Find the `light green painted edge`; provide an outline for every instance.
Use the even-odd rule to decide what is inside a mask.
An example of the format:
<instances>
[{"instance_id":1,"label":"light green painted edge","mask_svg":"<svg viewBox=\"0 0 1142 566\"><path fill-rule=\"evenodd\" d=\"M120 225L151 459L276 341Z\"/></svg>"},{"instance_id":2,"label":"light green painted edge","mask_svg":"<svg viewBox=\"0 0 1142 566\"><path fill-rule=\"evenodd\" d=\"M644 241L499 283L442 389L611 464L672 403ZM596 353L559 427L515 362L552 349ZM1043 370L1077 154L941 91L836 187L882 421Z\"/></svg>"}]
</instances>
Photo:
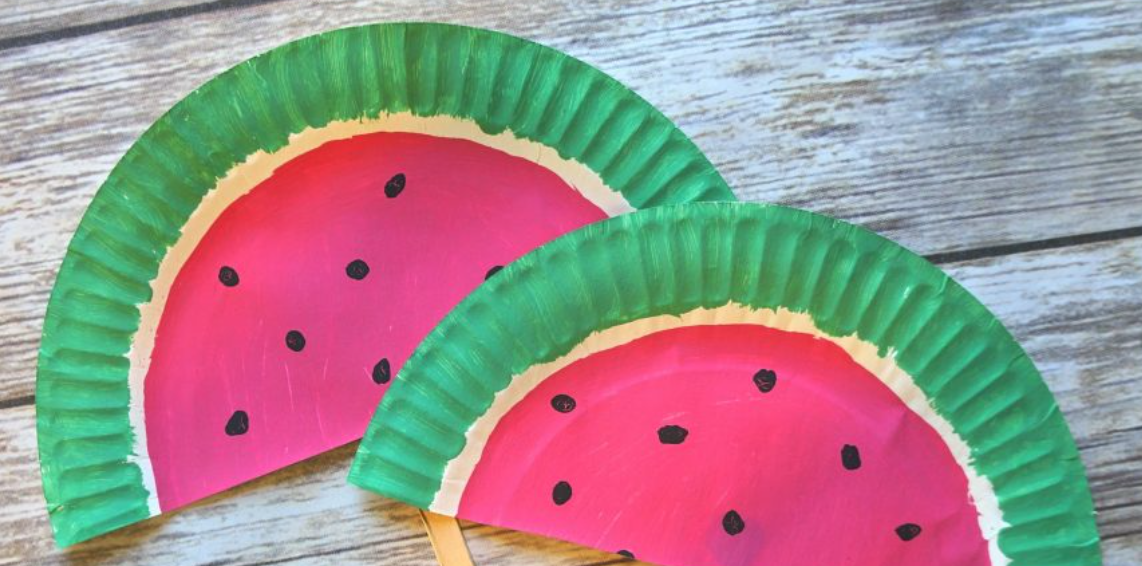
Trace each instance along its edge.
<instances>
[{"instance_id":1,"label":"light green painted edge","mask_svg":"<svg viewBox=\"0 0 1142 566\"><path fill-rule=\"evenodd\" d=\"M528 367L557 359L593 331L648 317L716 307L732 301L757 308L783 308L811 315L819 329L837 337L854 334L894 357L971 448L974 468L993 483L1007 527L1000 532L998 545L1014 566L1093 565L1102 563L1089 488L1074 442L1053 398L1033 364L999 321L962 287L928 261L865 229L791 208L750 204L715 203L656 208L593 224L555 240L511 264L454 309L419 346L385 396L359 448L348 481L423 508L433 501L447 462L461 452L469 426L490 407L494 395Z\"/></svg>"},{"instance_id":2,"label":"light green painted edge","mask_svg":"<svg viewBox=\"0 0 1142 566\"><path fill-rule=\"evenodd\" d=\"M233 167L255 152L282 149L291 134L337 120L350 120L408 111L420 116L447 115L471 119L490 135L508 129L521 137L553 147L562 157L583 162L635 207L703 200L733 200L732 192L692 142L649 103L598 70L550 48L496 32L441 24L381 24L334 31L292 42L247 61L212 79L173 107L141 136L112 171L86 212L70 244L49 302L40 349L36 393L37 426L44 491L57 544L66 546L151 516L140 470L131 460L135 438L128 419L128 350L139 323L138 305L147 301L160 261L203 196Z\"/></svg>"}]
</instances>

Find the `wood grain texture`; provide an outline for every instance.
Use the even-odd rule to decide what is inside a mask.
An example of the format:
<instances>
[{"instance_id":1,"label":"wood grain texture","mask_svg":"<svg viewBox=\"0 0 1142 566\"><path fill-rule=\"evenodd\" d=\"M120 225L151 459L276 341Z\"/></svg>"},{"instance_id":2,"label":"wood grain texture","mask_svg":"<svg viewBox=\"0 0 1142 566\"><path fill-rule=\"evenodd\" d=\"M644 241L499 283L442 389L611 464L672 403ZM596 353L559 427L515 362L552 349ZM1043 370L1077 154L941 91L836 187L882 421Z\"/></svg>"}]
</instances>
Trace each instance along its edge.
<instances>
[{"instance_id":1,"label":"wood grain texture","mask_svg":"<svg viewBox=\"0 0 1142 566\"><path fill-rule=\"evenodd\" d=\"M217 11L110 29L0 51L0 201L0 486L0 563L319 563L432 564L432 552L414 511L346 486L344 479L352 447L341 449L183 510L61 553L51 545L35 459L33 408L34 366L43 309L68 239L95 190L131 142L175 101L223 69L286 40L336 27L383 20L452 21L503 30L551 45L596 65L641 93L693 136L743 198L795 205L862 223L924 254L1004 245L1142 225L1142 7L1142 3L1102 1L963 0L774 2L503 2L282 0L278 3ZM1142 240L1135 238L967 261L948 268L1005 321L1039 364L1075 433L1090 474L1108 565L1142 564L1142 327ZM0 13L0 39L124 18L152 9L124 0L34 2L17 0ZM478 564L611 564L612 555L490 527L468 525L465 532Z\"/></svg>"},{"instance_id":2,"label":"wood grain texture","mask_svg":"<svg viewBox=\"0 0 1142 566\"><path fill-rule=\"evenodd\" d=\"M143 0L57 0L46 2L39 0L8 0L0 14L0 41L21 37L38 36L37 41L49 40L45 35L79 27L138 18L146 14L197 5L207 4L210 0L165 0L161 2L150 2Z\"/></svg>"},{"instance_id":3,"label":"wood grain texture","mask_svg":"<svg viewBox=\"0 0 1142 566\"><path fill-rule=\"evenodd\" d=\"M997 314L1028 350L1054 392L1076 436L1094 490L1107 565L1142 564L1142 411L1142 393L1137 386L1142 377L1142 332L1137 313L1142 312L1142 237L1073 248L1064 253L1053 250L978 260L949 266L949 271ZM349 486L344 480L354 446L345 447L176 512L85 543L64 554L53 548L36 470L32 407L24 406L0 411L0 484L11 487L0 493L0 532L14 564L38 557L49 563L61 563L68 557L94 563L149 564L160 558L166 563L247 564L321 562L335 556L338 563L431 564L432 553L414 510ZM615 556L521 533L467 523L466 536L477 565L549 564L562 566L616 563Z\"/></svg>"},{"instance_id":4,"label":"wood grain texture","mask_svg":"<svg viewBox=\"0 0 1142 566\"><path fill-rule=\"evenodd\" d=\"M183 18L0 52L0 128L20 135L0 137L0 211L0 252L20 263L58 263L83 210L119 156L150 123L185 94L220 71L285 40L337 26L392 19L452 20L509 31L553 45L600 67L642 93L696 139L743 199L788 203L863 224L925 254L1142 225L1142 82L1141 5L1116 2L995 3L911 2L906 10L890 0L815 3L810 7L751 2L727 3L542 4L313 2L290 1ZM16 273L11 293L30 300L17 317L22 345L36 339L34 312L41 311L51 275ZM32 350L24 347L0 362L0 400L31 395Z\"/></svg>"}]
</instances>

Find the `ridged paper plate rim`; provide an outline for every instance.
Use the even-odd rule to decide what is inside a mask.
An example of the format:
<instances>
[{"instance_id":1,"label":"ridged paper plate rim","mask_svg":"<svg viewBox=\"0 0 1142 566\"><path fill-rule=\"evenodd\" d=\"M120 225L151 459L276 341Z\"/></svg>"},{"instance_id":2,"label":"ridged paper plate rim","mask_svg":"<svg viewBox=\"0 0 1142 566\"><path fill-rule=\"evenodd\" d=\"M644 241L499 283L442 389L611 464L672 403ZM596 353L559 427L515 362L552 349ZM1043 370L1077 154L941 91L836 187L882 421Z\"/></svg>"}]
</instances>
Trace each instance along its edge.
<instances>
[{"instance_id":1,"label":"ridged paper plate rim","mask_svg":"<svg viewBox=\"0 0 1142 566\"><path fill-rule=\"evenodd\" d=\"M516 374L563 356L594 331L649 317L716 308L731 301L755 309L782 309L809 315L818 329L838 338L852 335L871 344L909 374L936 410L970 447L972 469L992 483L1005 526L999 531L998 546L1011 565L1099 564L1101 560L1092 504L1084 470L1067 425L1033 363L1000 322L966 290L925 259L865 229L814 214L785 207L750 204L703 203L651 209L593 224L557 239L507 266L497 277L471 294L431 332L401 370L401 378L385 396L357 452L349 482L421 507L431 506L447 463L462 451L467 431Z\"/></svg>"},{"instance_id":2,"label":"ridged paper plate rim","mask_svg":"<svg viewBox=\"0 0 1142 566\"><path fill-rule=\"evenodd\" d=\"M125 154L95 196L70 243L49 302L40 350L36 394L37 424L44 491L57 543L65 546L151 516L143 474L133 459L136 439L129 420L128 353L140 322L138 306L150 300L157 268L197 205L221 178L256 152L272 153L288 145L291 135L341 121L364 120L403 113L418 116L451 116L471 121L487 134L508 133L555 149L561 157L583 163L635 208L696 200L733 200L732 192L693 143L649 103L602 72L555 50L497 32L444 24L400 23L347 28L294 41L237 65L198 88L153 124Z\"/></svg>"}]
</instances>

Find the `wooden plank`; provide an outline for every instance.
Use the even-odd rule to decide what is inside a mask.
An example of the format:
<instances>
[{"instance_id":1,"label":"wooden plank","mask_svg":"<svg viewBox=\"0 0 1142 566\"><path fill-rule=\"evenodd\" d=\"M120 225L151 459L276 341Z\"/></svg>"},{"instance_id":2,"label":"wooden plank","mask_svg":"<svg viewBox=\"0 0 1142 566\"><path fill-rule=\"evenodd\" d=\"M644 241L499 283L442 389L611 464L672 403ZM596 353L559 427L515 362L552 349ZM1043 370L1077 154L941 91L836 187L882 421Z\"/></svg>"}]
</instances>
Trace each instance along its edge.
<instances>
[{"instance_id":1,"label":"wooden plank","mask_svg":"<svg viewBox=\"0 0 1142 566\"><path fill-rule=\"evenodd\" d=\"M0 320L9 343L0 345L0 401L30 395L37 330L54 270L87 203L120 155L151 122L187 92L225 68L285 40L337 26L392 19L433 20L444 14L455 20L509 31L553 45L599 66L638 90L680 123L719 166L743 198L792 204L862 223L925 254L1142 225L1142 88L1142 46L1135 38L1142 21L1142 4L1096 1L1039 3L997 2L956 10L954 3L911 3L907 9L890 0L832 1L799 7L755 2L668 4L643 0L616 8L609 4L481 3L444 8L440 0L418 3L288 1L155 23L0 52L0 128L14 134L0 139L0 253L19 259L0 302Z\"/></svg>"},{"instance_id":2,"label":"wooden plank","mask_svg":"<svg viewBox=\"0 0 1142 566\"><path fill-rule=\"evenodd\" d=\"M36 358L47 300L60 259L25 262L6 262L0 272L0 404L16 402L33 394L34 388ZM19 255L4 256L15 258Z\"/></svg>"},{"instance_id":3,"label":"wooden plank","mask_svg":"<svg viewBox=\"0 0 1142 566\"><path fill-rule=\"evenodd\" d=\"M165 0L161 3L138 0L54 0L47 2L40 0L9 0L0 14L0 40L46 34L63 29L85 26L118 20L137 18L144 14L210 3L210 0Z\"/></svg>"},{"instance_id":4,"label":"wooden plank","mask_svg":"<svg viewBox=\"0 0 1142 566\"><path fill-rule=\"evenodd\" d=\"M444 9L440 3L287 2L166 21L0 53L0 82L14 111L0 116L0 126L36 144L4 140L4 153L15 156L3 171L5 204L26 213L0 240L0 250L32 239L58 253L84 204L120 154L141 131L177 99L218 72L284 40L343 25L390 19L450 19L506 30L553 45L596 64L650 98L693 135L744 197L799 205L860 222L927 253L1137 225L1142 198L1142 164L1135 157L1142 148L1142 47L1135 38L1142 21L1142 5L1101 0L1053 2L1031 9L1031 2L1000 2L959 10L944 2L926 2L904 9L891 0L831 1L802 7L745 1L717 5L636 3L616 9L610 4L491 3ZM1060 210L1074 211L1066 223L1056 221Z\"/></svg>"},{"instance_id":5,"label":"wooden plank","mask_svg":"<svg viewBox=\"0 0 1142 566\"><path fill-rule=\"evenodd\" d=\"M972 261L950 266L950 271L1004 321L1038 364L1078 439L1094 493L1108 566L1142 563L1142 422L1142 392L1137 386L1142 366L1142 328L1137 323L1137 313L1142 311L1142 237L1069 248ZM344 481L353 446L343 448L166 516L110 535L61 554L51 546L35 464L34 415L29 405L0 410L0 497L0 534L12 556L0 558L14 564L40 559L49 564L100 557L124 564L229 562L235 564L318 562L389 564L432 564L432 553L413 510L348 486ZM615 556L520 533L468 524L465 533L477 565L617 564Z\"/></svg>"}]
</instances>

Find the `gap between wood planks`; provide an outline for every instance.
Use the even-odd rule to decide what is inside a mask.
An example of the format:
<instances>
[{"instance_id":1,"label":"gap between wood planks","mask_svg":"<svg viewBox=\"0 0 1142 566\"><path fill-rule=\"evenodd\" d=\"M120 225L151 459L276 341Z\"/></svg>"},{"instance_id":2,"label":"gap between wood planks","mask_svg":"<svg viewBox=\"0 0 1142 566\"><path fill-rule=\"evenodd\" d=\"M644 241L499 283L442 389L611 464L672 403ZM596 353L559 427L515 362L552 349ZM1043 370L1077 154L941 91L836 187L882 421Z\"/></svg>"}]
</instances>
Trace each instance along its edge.
<instances>
[{"instance_id":1,"label":"gap between wood planks","mask_svg":"<svg viewBox=\"0 0 1142 566\"><path fill-rule=\"evenodd\" d=\"M0 51L65 39L211 13L239 9L278 2L283 0L214 0L197 4L134 14L118 18L71 26L0 39ZM1095 232L1000 245L975 247L967 249L933 253L925 256L931 263L946 264L1089 244L1142 236L1142 226L1128 228ZM35 404L35 395L25 395L8 399L0 399L0 410Z\"/></svg>"},{"instance_id":2,"label":"gap between wood planks","mask_svg":"<svg viewBox=\"0 0 1142 566\"><path fill-rule=\"evenodd\" d=\"M204 3L140 13L119 18L72 26L64 27L6 38L0 38L0 51L35 45L48 42L84 36L102 32L176 19L213 12L273 3L282 0L216 0Z\"/></svg>"},{"instance_id":3,"label":"gap between wood planks","mask_svg":"<svg viewBox=\"0 0 1142 566\"><path fill-rule=\"evenodd\" d=\"M987 246L963 250L957 250L930 254L923 256L930 262L937 265L997 257L1097 243L1101 243L1137 237L1142 237L1142 225L1134 227L1036 240L993 246Z\"/></svg>"},{"instance_id":4,"label":"gap between wood planks","mask_svg":"<svg viewBox=\"0 0 1142 566\"><path fill-rule=\"evenodd\" d=\"M925 255L926 259L934 264L941 265L1049 250L1142 237L1142 226L1028 241L1010 244L980 247L963 250L956 250ZM7 399L0 399L0 411L34 404L35 395L26 395Z\"/></svg>"}]
</instances>

